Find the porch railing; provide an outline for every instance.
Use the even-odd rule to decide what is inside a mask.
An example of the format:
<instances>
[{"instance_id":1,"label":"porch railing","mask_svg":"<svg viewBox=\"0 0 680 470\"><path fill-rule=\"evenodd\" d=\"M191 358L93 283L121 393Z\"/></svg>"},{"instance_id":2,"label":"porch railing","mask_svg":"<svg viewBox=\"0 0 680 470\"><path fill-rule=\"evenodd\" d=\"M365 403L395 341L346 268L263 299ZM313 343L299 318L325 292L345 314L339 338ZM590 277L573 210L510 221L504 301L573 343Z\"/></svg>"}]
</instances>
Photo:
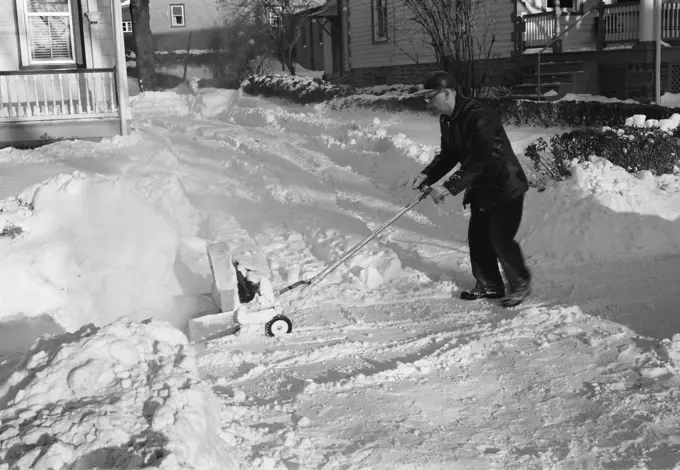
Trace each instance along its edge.
<instances>
[{"instance_id":1,"label":"porch railing","mask_svg":"<svg viewBox=\"0 0 680 470\"><path fill-rule=\"evenodd\" d=\"M605 43L617 43L636 42L639 37L639 26L640 4L629 4L609 5L605 6L603 22L605 31ZM662 2L662 39L674 41L680 40L680 2L671 0Z\"/></svg>"},{"instance_id":2,"label":"porch railing","mask_svg":"<svg viewBox=\"0 0 680 470\"><path fill-rule=\"evenodd\" d=\"M0 72L0 122L15 121L80 119L117 116L118 110L115 76L115 69L85 69L81 70L53 70Z\"/></svg>"},{"instance_id":3,"label":"porch railing","mask_svg":"<svg viewBox=\"0 0 680 470\"><path fill-rule=\"evenodd\" d=\"M602 5L600 23L602 27L593 45L601 45L621 43L635 43L639 38L640 3L625 3L612 5ZM522 33L521 49L536 48L541 48L552 42L558 33L557 28L558 21L554 11L523 15L519 20ZM666 41L680 41L680 0L664 0L662 4L662 39Z\"/></svg>"},{"instance_id":4,"label":"porch railing","mask_svg":"<svg viewBox=\"0 0 680 470\"><path fill-rule=\"evenodd\" d=\"M674 1L669 2L664 2L662 5L662 38L666 40L680 40L680 2Z\"/></svg>"},{"instance_id":5,"label":"porch railing","mask_svg":"<svg viewBox=\"0 0 680 470\"><path fill-rule=\"evenodd\" d=\"M523 36L523 40L526 48L533 48L546 46L554 37L556 32L555 11L533 14L529 14L522 17L525 24Z\"/></svg>"},{"instance_id":6,"label":"porch railing","mask_svg":"<svg viewBox=\"0 0 680 470\"><path fill-rule=\"evenodd\" d=\"M616 5L609 5L605 6L603 18L605 33L605 43L618 43L633 42L637 41L639 34L639 24L640 4L618 4Z\"/></svg>"}]
</instances>

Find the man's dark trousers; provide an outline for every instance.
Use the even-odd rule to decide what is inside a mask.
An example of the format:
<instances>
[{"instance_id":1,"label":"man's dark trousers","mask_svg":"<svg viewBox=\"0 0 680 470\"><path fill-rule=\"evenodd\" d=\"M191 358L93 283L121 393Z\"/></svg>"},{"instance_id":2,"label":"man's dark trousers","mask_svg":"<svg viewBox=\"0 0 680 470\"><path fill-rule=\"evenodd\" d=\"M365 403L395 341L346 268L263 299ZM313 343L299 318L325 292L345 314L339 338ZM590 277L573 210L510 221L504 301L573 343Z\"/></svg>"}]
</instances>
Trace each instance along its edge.
<instances>
[{"instance_id":1,"label":"man's dark trousers","mask_svg":"<svg viewBox=\"0 0 680 470\"><path fill-rule=\"evenodd\" d=\"M478 283L490 289L503 289L504 285L497 261L500 261L512 292L523 282L530 280L530 273L527 267L519 245L515 240L522 218L524 195L487 210L481 210L475 202L471 201L471 216L468 233L468 241L473 275Z\"/></svg>"}]
</instances>

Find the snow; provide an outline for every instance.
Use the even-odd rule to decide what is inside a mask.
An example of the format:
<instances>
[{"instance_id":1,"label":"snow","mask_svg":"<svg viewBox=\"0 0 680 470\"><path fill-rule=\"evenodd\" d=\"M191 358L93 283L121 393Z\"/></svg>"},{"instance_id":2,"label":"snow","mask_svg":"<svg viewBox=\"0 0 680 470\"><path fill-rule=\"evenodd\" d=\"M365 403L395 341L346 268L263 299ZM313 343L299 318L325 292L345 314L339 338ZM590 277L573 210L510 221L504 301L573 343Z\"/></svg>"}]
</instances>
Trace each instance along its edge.
<instances>
[{"instance_id":1,"label":"snow","mask_svg":"<svg viewBox=\"0 0 680 470\"><path fill-rule=\"evenodd\" d=\"M641 172L637 175L633 175L603 159L592 157L590 162L572 166L572 178L556 185L549 191L534 196L524 222L524 240L531 254L553 264L569 264L577 262L597 262L633 256L656 256L680 251L680 194L680 176L671 175L655 178L650 172Z\"/></svg>"},{"instance_id":2,"label":"snow","mask_svg":"<svg viewBox=\"0 0 680 470\"><path fill-rule=\"evenodd\" d=\"M680 94L675 94L667 92L660 97L661 101L661 105L669 107L674 107L672 108L680 107Z\"/></svg>"},{"instance_id":3,"label":"snow","mask_svg":"<svg viewBox=\"0 0 680 470\"><path fill-rule=\"evenodd\" d=\"M238 469L229 446L220 435L218 416L219 403L213 393L200 379L193 351L180 331L157 321L141 324L122 319L102 328L85 326L72 333L38 341L19 362L0 388L1 419L3 426L0 442L4 468L47 470L55 468L132 468L151 467L162 469Z\"/></svg>"},{"instance_id":4,"label":"snow","mask_svg":"<svg viewBox=\"0 0 680 470\"><path fill-rule=\"evenodd\" d=\"M606 103L628 103L635 104L639 102L631 99L621 100L620 99L588 94L581 94L567 93L561 98L555 101L596 101Z\"/></svg>"},{"instance_id":5,"label":"snow","mask_svg":"<svg viewBox=\"0 0 680 470\"><path fill-rule=\"evenodd\" d=\"M0 150L0 327L0 468L140 468L144 462L159 468L231 469L486 468L522 469L602 468L673 469L679 466L677 431L680 427L680 319L677 314L680 261L680 175L630 174L595 156L572 168L572 178L528 193L519 237L535 277L533 297L510 311L489 302L466 303L457 299L460 290L472 284L466 239L469 214L457 196L441 206L423 201L316 286L283 294L278 301L294 325L292 334L266 339L259 325L206 343L189 344L184 335L190 317L217 312L211 300L211 276L205 246L224 239L238 251L258 251L266 256L274 289L315 276L413 200L410 181L432 157L439 143L437 118L426 114L335 110L328 104L301 106L250 96L236 90L201 89L195 94L185 87L133 96L134 133L100 142L65 141L30 150ZM565 129L508 128L513 147L532 179L535 175L522 150L530 142Z\"/></svg>"}]
</instances>

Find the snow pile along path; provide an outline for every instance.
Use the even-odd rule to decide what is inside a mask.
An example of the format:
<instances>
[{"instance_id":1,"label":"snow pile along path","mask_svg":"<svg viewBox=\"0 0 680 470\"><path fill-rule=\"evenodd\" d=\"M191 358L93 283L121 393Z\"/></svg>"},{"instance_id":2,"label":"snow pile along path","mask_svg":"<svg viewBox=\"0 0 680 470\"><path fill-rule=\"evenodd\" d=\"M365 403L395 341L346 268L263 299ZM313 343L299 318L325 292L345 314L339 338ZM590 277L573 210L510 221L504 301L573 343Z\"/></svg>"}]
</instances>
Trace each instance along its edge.
<instances>
[{"instance_id":1,"label":"snow pile along path","mask_svg":"<svg viewBox=\"0 0 680 470\"><path fill-rule=\"evenodd\" d=\"M214 395L199 379L193 350L182 333L163 322L135 323L126 318L100 329L90 324L75 332L40 340L24 357L0 389L0 469L24 469L45 470L65 468L80 470L99 468L141 468L215 470L226 470L238 468L225 441L221 438L218 421L220 406Z\"/></svg>"},{"instance_id":2,"label":"snow pile along path","mask_svg":"<svg viewBox=\"0 0 680 470\"><path fill-rule=\"evenodd\" d=\"M656 178L649 172L643 172L633 175L603 159L592 157L589 161L572 167L572 178L558 183L541 193L531 191L527 197L527 205L520 235L534 261L551 264L612 261L616 259L676 253L680 252L680 175L664 175Z\"/></svg>"},{"instance_id":3,"label":"snow pile along path","mask_svg":"<svg viewBox=\"0 0 680 470\"><path fill-rule=\"evenodd\" d=\"M78 172L71 175L62 174L27 188L16 198L3 201L0 225L16 233L14 237L0 237L0 296L1 301L0 317L21 314L32 318L48 313L65 329L71 331L91 322L101 326L125 314L139 321L151 317L181 322L173 301L174 297L183 294L173 270L179 244L179 234L167 218L138 194L122 179L105 176L91 176Z\"/></svg>"}]
</instances>

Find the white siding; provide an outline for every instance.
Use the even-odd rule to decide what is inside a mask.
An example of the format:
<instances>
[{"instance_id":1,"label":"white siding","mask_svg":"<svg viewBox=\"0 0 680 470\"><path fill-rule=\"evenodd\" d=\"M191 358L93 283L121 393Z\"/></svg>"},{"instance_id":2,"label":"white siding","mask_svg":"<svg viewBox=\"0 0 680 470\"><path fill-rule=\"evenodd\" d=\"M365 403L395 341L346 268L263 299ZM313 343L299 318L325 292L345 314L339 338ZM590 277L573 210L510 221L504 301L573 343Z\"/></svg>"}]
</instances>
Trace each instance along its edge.
<instances>
[{"instance_id":1,"label":"white siding","mask_svg":"<svg viewBox=\"0 0 680 470\"><path fill-rule=\"evenodd\" d=\"M113 36L111 26L111 13L109 0L93 0L90 7L92 12L100 11L99 25L90 25L85 15L78 18L76 5L79 0L72 0L74 12L74 28L75 50L79 62L82 62L82 54L80 36L84 36L86 50L89 49L97 58L101 58L101 63L97 63L97 67L113 67L115 62L114 55ZM13 1L0 0L0 43L7 46L0 48L0 70L5 71L19 70L21 53L20 49L19 30L16 21L23 21L16 12ZM101 38L94 39L89 28L100 27ZM94 67L89 59L89 68ZM84 27L79 24L82 19Z\"/></svg>"},{"instance_id":2,"label":"white siding","mask_svg":"<svg viewBox=\"0 0 680 470\"><path fill-rule=\"evenodd\" d=\"M485 34L483 29L488 25L490 33L495 33L495 38L492 50L492 57L510 57L515 45L512 40L512 35L514 28L511 18L514 8L514 0L483 0L483 4L479 10L479 18L477 22L480 36ZM490 39L490 34L486 36Z\"/></svg>"},{"instance_id":3,"label":"white siding","mask_svg":"<svg viewBox=\"0 0 680 470\"><path fill-rule=\"evenodd\" d=\"M7 71L18 70L19 66L19 52L17 42L18 29L15 22L16 14L13 2L4 1L0 3L0 43L5 46L0 47L0 70Z\"/></svg>"},{"instance_id":4,"label":"white siding","mask_svg":"<svg viewBox=\"0 0 680 470\"><path fill-rule=\"evenodd\" d=\"M150 4L151 28L153 34L164 33L171 33L197 31L213 28L219 26L223 23L223 14L220 10L218 5L217 0L151 0ZM170 5L184 5L186 27L171 27Z\"/></svg>"},{"instance_id":5,"label":"white siding","mask_svg":"<svg viewBox=\"0 0 680 470\"><path fill-rule=\"evenodd\" d=\"M391 37L388 42L378 43L373 43L372 0L349 0L349 18L351 38L350 43L350 59L352 68L362 68L411 64L415 62L414 58L418 56L419 62L425 63L434 61L434 55L428 46L423 45L422 41L414 40L415 48L404 39L408 25L405 9L400 3L395 6L396 0L389 1L388 5L389 11L388 26Z\"/></svg>"},{"instance_id":6,"label":"white siding","mask_svg":"<svg viewBox=\"0 0 680 470\"><path fill-rule=\"evenodd\" d=\"M413 23L409 20L411 12L398 0L391 0L388 4L390 13L389 20L389 29L391 36L389 42L373 43L372 0L350 0L349 17L351 37L350 44L351 64L353 68L367 68L434 62L434 53L426 43L425 35L415 33ZM513 49L512 37L513 25L511 20L514 4L512 0L482 0L485 4L484 13L480 14L479 24L490 22L496 36L493 51L495 57L509 57Z\"/></svg>"}]
</instances>

